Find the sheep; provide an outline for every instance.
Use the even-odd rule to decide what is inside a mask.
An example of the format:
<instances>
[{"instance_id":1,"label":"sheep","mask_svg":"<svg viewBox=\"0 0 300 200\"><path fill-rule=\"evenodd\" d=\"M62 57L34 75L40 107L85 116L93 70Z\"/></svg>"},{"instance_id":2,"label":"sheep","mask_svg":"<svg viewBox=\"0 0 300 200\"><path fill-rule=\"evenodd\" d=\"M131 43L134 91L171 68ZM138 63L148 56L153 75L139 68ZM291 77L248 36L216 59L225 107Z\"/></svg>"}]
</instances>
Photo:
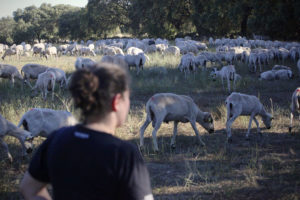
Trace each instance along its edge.
<instances>
[{"instance_id":1,"label":"sheep","mask_svg":"<svg viewBox=\"0 0 300 200\"><path fill-rule=\"evenodd\" d=\"M291 109L290 118L290 122L289 131L291 134L293 121L294 116L299 116L300 118L299 112L300 114L300 87L299 87L293 92L292 97Z\"/></svg>"},{"instance_id":2,"label":"sheep","mask_svg":"<svg viewBox=\"0 0 300 200\"><path fill-rule=\"evenodd\" d=\"M127 54L132 55L137 55L141 53L145 53L144 52L143 50L136 47L129 47L126 52Z\"/></svg>"},{"instance_id":3,"label":"sheep","mask_svg":"<svg viewBox=\"0 0 300 200\"><path fill-rule=\"evenodd\" d=\"M0 64L0 77L3 78L9 78L11 81L13 88L14 86L14 78L16 78L20 80L23 80L23 78L17 68L17 67L10 65L4 64Z\"/></svg>"},{"instance_id":4,"label":"sheep","mask_svg":"<svg viewBox=\"0 0 300 200\"><path fill-rule=\"evenodd\" d=\"M50 55L50 57L55 56L57 59L57 48L55 47L50 47L46 49L47 50L42 51L42 56L44 56L47 60Z\"/></svg>"},{"instance_id":5,"label":"sheep","mask_svg":"<svg viewBox=\"0 0 300 200\"><path fill-rule=\"evenodd\" d=\"M122 67L127 70L129 69L127 62L124 60L124 56L120 55L116 55L114 56L103 56L101 60L101 62L104 62L116 64Z\"/></svg>"},{"instance_id":6,"label":"sheep","mask_svg":"<svg viewBox=\"0 0 300 200\"><path fill-rule=\"evenodd\" d=\"M202 112L195 103L189 96L173 94L174 93L157 93L148 100L146 104L146 111L147 115L144 123L140 129L140 147L142 148L144 144L144 132L152 120L153 129L152 134L154 147L155 151L158 151L158 147L157 143L156 134L162 123L165 122L174 121L174 125L173 136L171 142L171 147L175 149L175 139L177 132L177 126L179 122L185 123L190 122L191 125L200 143L204 146L205 144L201 139L198 131L196 127L196 121L205 129L210 133L214 133L214 128L213 119L210 113L206 112Z\"/></svg>"},{"instance_id":7,"label":"sheep","mask_svg":"<svg viewBox=\"0 0 300 200\"><path fill-rule=\"evenodd\" d=\"M232 94L227 97L225 102L227 110L227 116L226 129L228 142L232 142L231 132L231 128L232 124L237 117L241 115L246 116L250 116L250 122L249 120L248 130L246 134L246 139L248 139L250 131L252 120L254 120L257 126L257 132L260 133L259 123L256 119L256 115L260 115L262 118L263 122L268 129L272 128L271 127L271 122L273 119L272 115L266 111L264 107L256 96L239 93L233 92Z\"/></svg>"},{"instance_id":8,"label":"sheep","mask_svg":"<svg viewBox=\"0 0 300 200\"><path fill-rule=\"evenodd\" d=\"M42 53L45 49L45 44L39 43L41 44L35 44L33 47L33 52L32 56L37 56L35 55L40 54L41 57L42 55Z\"/></svg>"},{"instance_id":9,"label":"sheep","mask_svg":"<svg viewBox=\"0 0 300 200\"><path fill-rule=\"evenodd\" d=\"M227 81L228 89L229 94L230 92L230 81L233 81L233 90L235 90L235 80L236 82L235 75L236 71L234 65L230 65L226 66L223 66L218 72L217 68L214 68L210 75L213 79L215 81L217 77L220 77L222 82L223 90L224 88L224 79L228 80Z\"/></svg>"},{"instance_id":10,"label":"sheep","mask_svg":"<svg viewBox=\"0 0 300 200\"><path fill-rule=\"evenodd\" d=\"M141 68L142 70L146 61L146 57L144 53L140 53L137 55L125 55L124 58L125 61L128 65L128 67L133 66L135 66L137 71L137 74L138 76Z\"/></svg>"},{"instance_id":11,"label":"sheep","mask_svg":"<svg viewBox=\"0 0 300 200\"><path fill-rule=\"evenodd\" d=\"M275 73L275 79L280 80L288 80L293 78L294 76L291 70L281 69L280 70L276 70Z\"/></svg>"},{"instance_id":12,"label":"sheep","mask_svg":"<svg viewBox=\"0 0 300 200\"><path fill-rule=\"evenodd\" d=\"M16 137L20 142L22 146L22 155L25 156L26 156L27 153L31 153L32 151L32 141L33 137L31 133L27 131L17 127L17 126L7 120L1 115L0 116L0 145L4 148L10 162L14 161L8 149L8 147L6 143L4 142L3 138L8 135L11 136Z\"/></svg>"},{"instance_id":13,"label":"sheep","mask_svg":"<svg viewBox=\"0 0 300 200\"><path fill-rule=\"evenodd\" d=\"M182 72L184 72L185 76L186 79L187 77L187 73L193 72L195 76L196 68L196 66L193 54L191 53L189 53L184 55L181 58L181 60L178 66L178 69Z\"/></svg>"},{"instance_id":14,"label":"sheep","mask_svg":"<svg viewBox=\"0 0 300 200\"><path fill-rule=\"evenodd\" d=\"M88 68L88 69L94 66L96 63L93 59L87 58L78 57L75 62L75 68L76 70L84 68Z\"/></svg>"},{"instance_id":15,"label":"sheep","mask_svg":"<svg viewBox=\"0 0 300 200\"><path fill-rule=\"evenodd\" d=\"M5 50L5 51L2 57L2 60L4 60L6 56L8 56L17 55L17 54L16 50L9 49Z\"/></svg>"},{"instance_id":16,"label":"sheep","mask_svg":"<svg viewBox=\"0 0 300 200\"><path fill-rule=\"evenodd\" d=\"M56 74L51 71L46 71L38 75L38 78L35 85L32 89L32 95L30 96L34 96L36 95L38 90L40 90L41 93L44 100L48 99L47 98L47 95L48 91L52 91L52 102L54 98L54 91L56 79L55 75Z\"/></svg>"},{"instance_id":17,"label":"sheep","mask_svg":"<svg viewBox=\"0 0 300 200\"><path fill-rule=\"evenodd\" d=\"M180 54L180 49L176 46L169 46L164 52L165 54L169 54L177 56L181 55Z\"/></svg>"},{"instance_id":18,"label":"sheep","mask_svg":"<svg viewBox=\"0 0 300 200\"><path fill-rule=\"evenodd\" d=\"M60 88L64 87L63 86L67 87L67 80L65 72L61 69L52 67L49 67L46 71L46 72L49 71L53 72L55 74L56 82L60 84Z\"/></svg>"},{"instance_id":19,"label":"sheep","mask_svg":"<svg viewBox=\"0 0 300 200\"><path fill-rule=\"evenodd\" d=\"M79 51L79 53L81 56L86 55L96 56L95 52L94 51L94 50L88 47L82 47Z\"/></svg>"},{"instance_id":20,"label":"sheep","mask_svg":"<svg viewBox=\"0 0 300 200\"><path fill-rule=\"evenodd\" d=\"M275 80L275 71L273 70L270 70L266 71L260 74L259 79L260 80Z\"/></svg>"},{"instance_id":21,"label":"sheep","mask_svg":"<svg viewBox=\"0 0 300 200\"><path fill-rule=\"evenodd\" d=\"M283 69L287 70L291 70L291 68L286 66L280 65L273 65L275 66L271 69L274 70L279 70Z\"/></svg>"},{"instance_id":22,"label":"sheep","mask_svg":"<svg viewBox=\"0 0 300 200\"><path fill-rule=\"evenodd\" d=\"M24 84L28 83L28 84L32 89L32 87L29 81L31 79L37 79L39 74L45 72L48 68L48 67L43 65L37 64L27 64L23 66L21 70L21 74L23 75L23 82Z\"/></svg>"},{"instance_id":23,"label":"sheep","mask_svg":"<svg viewBox=\"0 0 300 200\"><path fill-rule=\"evenodd\" d=\"M30 132L31 132L32 136L35 137L40 136L44 137L48 137L52 132L64 126L71 126L77 124L77 121L70 112L63 110L55 110L44 108L33 108L25 113L22 117L18 125L19 128L23 125L24 129Z\"/></svg>"}]
</instances>

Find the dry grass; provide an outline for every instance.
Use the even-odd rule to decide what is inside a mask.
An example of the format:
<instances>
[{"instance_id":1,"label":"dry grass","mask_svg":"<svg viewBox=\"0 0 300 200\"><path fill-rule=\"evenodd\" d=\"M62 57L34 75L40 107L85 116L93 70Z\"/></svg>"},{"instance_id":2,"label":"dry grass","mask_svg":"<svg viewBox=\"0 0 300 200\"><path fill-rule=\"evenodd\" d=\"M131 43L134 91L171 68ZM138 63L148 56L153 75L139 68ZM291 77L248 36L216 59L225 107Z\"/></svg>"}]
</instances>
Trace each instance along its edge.
<instances>
[{"instance_id":1,"label":"dry grass","mask_svg":"<svg viewBox=\"0 0 300 200\"><path fill-rule=\"evenodd\" d=\"M207 147L202 147L198 144L190 124L179 124L176 150L170 148L173 124L163 124L158 133L158 143L161 153L155 154L152 147L151 124L145 132L145 147L143 155L150 172L152 186L155 199L300 199L300 144L299 121L296 122L295 135L288 135L289 111L290 100L293 90L299 85L299 77L293 80L273 82L257 81L257 74L249 74L246 64L236 63L237 72L243 76L243 80L237 84L237 91L259 96L268 111L273 112L275 119L270 130L262 129L262 136L258 135L254 123L251 132L249 141L245 141L245 135L248 124L249 117L240 117L233 123L233 144L227 144L225 134L226 110L224 103L227 93L222 90L221 81L213 82L208 78L208 72L197 72L195 80L192 75L186 80L176 68L180 59L172 56L162 57L158 54L150 55L150 59L141 75L137 78L133 69L132 73L132 85L131 110L126 124L121 128L117 130L117 137L139 144L139 130L146 115L144 107L149 97L158 92L171 92L190 95L202 110L212 112L215 120L215 134L207 134L201 126L197 127ZM65 109L63 103L57 99L52 103L49 98L45 103L40 96L31 99L28 87L22 92L20 85L16 84L15 88L10 88L8 80L1 80L0 85L0 113L16 125L24 112L33 107L45 107L55 109ZM21 199L18 189L19 182L28 166L31 156L20 158L20 144L13 138L6 136L5 140L8 144L15 161L11 164L7 163L2 153L0 159L0 199ZM22 58L18 60L11 59L4 62L14 65L20 69L23 65L32 62L61 68L70 74L74 69L75 57L64 56L57 59L43 60L39 58ZM162 73L158 70L149 70L150 67L158 67L164 65L167 69L167 74ZM65 100L70 98L68 92L57 92ZM286 64L292 67L295 74L297 74L295 62ZM42 142L43 137L35 140L36 147ZM274 103L271 109L270 97ZM274 63L266 68L271 69ZM260 125L264 127L260 119Z\"/></svg>"}]
</instances>

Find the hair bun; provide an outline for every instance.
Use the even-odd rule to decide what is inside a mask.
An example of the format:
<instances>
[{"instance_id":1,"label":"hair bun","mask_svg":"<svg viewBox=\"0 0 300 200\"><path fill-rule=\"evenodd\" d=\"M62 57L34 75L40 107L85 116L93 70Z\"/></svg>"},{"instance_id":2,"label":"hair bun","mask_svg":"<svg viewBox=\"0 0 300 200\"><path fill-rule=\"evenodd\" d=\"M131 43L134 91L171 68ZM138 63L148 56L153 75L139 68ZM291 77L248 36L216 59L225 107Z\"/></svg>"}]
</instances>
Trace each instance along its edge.
<instances>
[{"instance_id":1,"label":"hair bun","mask_svg":"<svg viewBox=\"0 0 300 200\"><path fill-rule=\"evenodd\" d=\"M98 77L93 74L93 73L89 71L85 71L84 73L83 71L82 77L82 81L85 88L89 93L93 93L98 89L99 85L99 81Z\"/></svg>"}]
</instances>

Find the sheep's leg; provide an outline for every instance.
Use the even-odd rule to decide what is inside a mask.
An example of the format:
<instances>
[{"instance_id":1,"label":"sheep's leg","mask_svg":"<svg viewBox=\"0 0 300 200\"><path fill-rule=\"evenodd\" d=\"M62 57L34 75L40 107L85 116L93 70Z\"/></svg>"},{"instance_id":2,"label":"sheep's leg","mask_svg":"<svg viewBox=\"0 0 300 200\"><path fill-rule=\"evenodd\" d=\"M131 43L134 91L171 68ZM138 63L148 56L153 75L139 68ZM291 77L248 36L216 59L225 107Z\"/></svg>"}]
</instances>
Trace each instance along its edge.
<instances>
[{"instance_id":1,"label":"sheep's leg","mask_svg":"<svg viewBox=\"0 0 300 200\"><path fill-rule=\"evenodd\" d=\"M228 91L230 95L230 79L231 78L227 77L227 81Z\"/></svg>"},{"instance_id":2,"label":"sheep's leg","mask_svg":"<svg viewBox=\"0 0 300 200\"><path fill-rule=\"evenodd\" d=\"M195 121L192 121L190 122L195 133L199 141L202 146L205 146L205 144L202 140L196 127Z\"/></svg>"},{"instance_id":3,"label":"sheep's leg","mask_svg":"<svg viewBox=\"0 0 300 200\"><path fill-rule=\"evenodd\" d=\"M249 136L252 123L252 120L254 117L253 113L250 117L248 128L246 135L246 139L248 139Z\"/></svg>"},{"instance_id":4,"label":"sheep's leg","mask_svg":"<svg viewBox=\"0 0 300 200\"><path fill-rule=\"evenodd\" d=\"M157 141L156 135L158 130L160 127L163 121L163 119L157 119L155 125L154 129L153 129L152 133L153 141L154 149L157 153L159 151Z\"/></svg>"},{"instance_id":5,"label":"sheep's leg","mask_svg":"<svg viewBox=\"0 0 300 200\"><path fill-rule=\"evenodd\" d=\"M8 158L10 161L11 163L13 160L13 159L8 149L8 145L4 142L2 136L0 139L0 143L2 147L3 145L5 153L7 154Z\"/></svg>"},{"instance_id":6,"label":"sheep's leg","mask_svg":"<svg viewBox=\"0 0 300 200\"><path fill-rule=\"evenodd\" d=\"M294 115L292 111L290 114L290 120L289 133L291 133L293 121Z\"/></svg>"},{"instance_id":7,"label":"sheep's leg","mask_svg":"<svg viewBox=\"0 0 300 200\"><path fill-rule=\"evenodd\" d=\"M146 129L150 123L151 121L150 116L149 118L147 114L146 120L140 129L140 148L144 146L144 133Z\"/></svg>"},{"instance_id":8,"label":"sheep's leg","mask_svg":"<svg viewBox=\"0 0 300 200\"><path fill-rule=\"evenodd\" d=\"M232 124L239 115L236 115L232 116L228 121L227 119L226 125L226 129L228 142L231 142L231 136L232 138L231 129Z\"/></svg>"},{"instance_id":9,"label":"sheep's leg","mask_svg":"<svg viewBox=\"0 0 300 200\"><path fill-rule=\"evenodd\" d=\"M261 133L258 121L257 121L256 117L253 117L255 124L256 122L257 128L257 132L260 134Z\"/></svg>"},{"instance_id":10,"label":"sheep's leg","mask_svg":"<svg viewBox=\"0 0 300 200\"><path fill-rule=\"evenodd\" d=\"M172 136L171 143L171 147L174 148L176 147L175 142L176 141L177 129L178 122L176 121L174 121L173 138Z\"/></svg>"}]
</instances>

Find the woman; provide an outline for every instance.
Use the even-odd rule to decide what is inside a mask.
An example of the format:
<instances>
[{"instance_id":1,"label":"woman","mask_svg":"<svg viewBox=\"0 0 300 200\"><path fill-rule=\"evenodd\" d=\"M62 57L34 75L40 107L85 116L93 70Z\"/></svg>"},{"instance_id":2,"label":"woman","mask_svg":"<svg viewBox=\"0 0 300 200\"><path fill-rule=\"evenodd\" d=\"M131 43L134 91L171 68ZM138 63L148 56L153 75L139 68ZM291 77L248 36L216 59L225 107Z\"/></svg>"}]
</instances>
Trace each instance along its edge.
<instances>
[{"instance_id":1,"label":"woman","mask_svg":"<svg viewBox=\"0 0 300 200\"><path fill-rule=\"evenodd\" d=\"M120 127L125 121L128 114L130 102L129 97L129 78L127 72L123 69L115 65L100 63L91 71L81 70L74 72L69 89L72 95L75 107L80 109L83 123L72 127L66 127L53 132L43 143L39 148L34 156L26 173L21 183L21 192L25 199L51 199L46 187L49 182L52 186L54 199L103 199L107 200L112 199L143 199L148 200L153 199L148 172L147 169L139 152L135 146L129 142L123 141L113 136L117 127Z\"/></svg>"}]
</instances>

